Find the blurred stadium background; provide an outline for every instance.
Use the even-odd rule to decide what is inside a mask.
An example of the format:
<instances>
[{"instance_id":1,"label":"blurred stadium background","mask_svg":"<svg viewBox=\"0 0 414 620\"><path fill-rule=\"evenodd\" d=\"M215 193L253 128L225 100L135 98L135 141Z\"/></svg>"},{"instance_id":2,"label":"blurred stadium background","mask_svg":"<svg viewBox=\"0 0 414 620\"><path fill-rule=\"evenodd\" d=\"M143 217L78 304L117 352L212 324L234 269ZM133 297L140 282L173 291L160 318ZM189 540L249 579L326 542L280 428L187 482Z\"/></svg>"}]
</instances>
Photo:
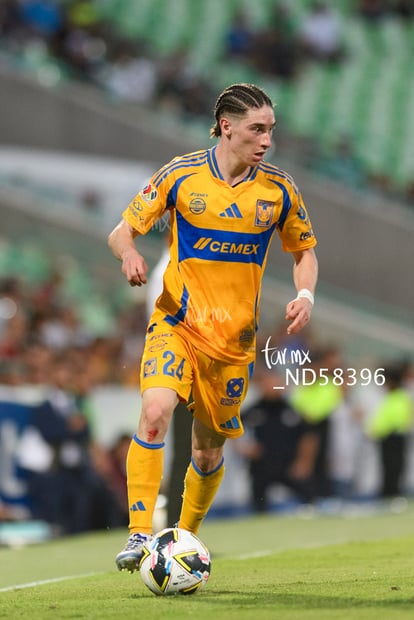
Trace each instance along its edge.
<instances>
[{"instance_id":1,"label":"blurred stadium background","mask_svg":"<svg viewBox=\"0 0 414 620\"><path fill-rule=\"evenodd\" d=\"M38 2L5 0L0 5L0 279L17 278L27 290L43 284L57 268L63 277L67 302L75 308L81 322L93 337L100 338L115 331L120 314L143 303L145 290L129 292L106 246L106 236L131 198L155 169L173 156L210 145L208 134L215 95L227 84L236 81L254 81L266 89L276 102L277 128L271 159L294 176L309 207L319 243L320 279L311 333L318 343L335 343L350 366L378 366L389 360L412 359L414 344L413 234L414 230L414 22L412 2L377 2L377 14L362 11L370 3L347 0L326 3L339 19L341 58L334 62L309 60L302 55L292 76L259 70L249 57L229 53L228 36L239 13L256 40L282 16L281 5L287 6L291 30L298 33L313 8L310 0L283 3L272 0L67 0ZM107 384L94 389L98 413L100 438L108 443L114 430L135 427L135 389ZM292 292L290 257L283 256L276 244L269 258L262 302L262 333L274 329ZM155 263L162 247L161 235L154 230L141 244L151 268ZM109 403L116 402L122 388L128 404L116 423L111 419ZM6 292L0 300L0 325L3 330L10 319Z\"/></svg>"}]
</instances>

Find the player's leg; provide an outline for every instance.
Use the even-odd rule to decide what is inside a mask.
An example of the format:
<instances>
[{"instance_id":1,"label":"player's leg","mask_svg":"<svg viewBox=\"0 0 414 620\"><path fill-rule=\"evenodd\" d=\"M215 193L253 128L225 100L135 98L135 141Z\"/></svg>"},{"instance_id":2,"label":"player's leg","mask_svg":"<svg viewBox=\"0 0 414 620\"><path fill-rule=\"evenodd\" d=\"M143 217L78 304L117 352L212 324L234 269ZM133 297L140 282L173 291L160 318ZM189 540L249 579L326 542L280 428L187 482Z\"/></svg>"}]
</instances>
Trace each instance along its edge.
<instances>
[{"instance_id":1,"label":"player's leg","mask_svg":"<svg viewBox=\"0 0 414 620\"><path fill-rule=\"evenodd\" d=\"M137 433L132 438L127 457L127 485L130 520L129 525L130 535L124 550L117 555L116 562L119 570L127 570L131 573L138 568L144 542L151 536L153 515L162 477L163 465L164 439L173 413L178 401L177 393L170 388L149 388L143 392L142 401L142 409Z\"/></svg>"},{"instance_id":2,"label":"player's leg","mask_svg":"<svg viewBox=\"0 0 414 620\"><path fill-rule=\"evenodd\" d=\"M195 418L193 423L192 440L192 457L185 476L184 486L183 503L178 526L194 533L198 533L200 526L212 503L224 476L224 468L223 449L226 438L205 426L202 422Z\"/></svg>"},{"instance_id":3,"label":"player's leg","mask_svg":"<svg viewBox=\"0 0 414 620\"><path fill-rule=\"evenodd\" d=\"M128 501L130 512L130 521L129 528L131 533L139 533L152 534L152 518L159 490L163 469L164 440L168 429L173 412L178 403L178 398L176 392L169 388L149 388L143 393L142 402L142 411L137 432L132 439L127 458L127 473Z\"/></svg>"},{"instance_id":4,"label":"player's leg","mask_svg":"<svg viewBox=\"0 0 414 620\"><path fill-rule=\"evenodd\" d=\"M226 438L239 436L244 432L240 417L240 406L247 390L249 367L233 366L212 360L198 351L194 374L193 387L194 403L189 407L194 413L192 440L192 458L186 473L182 508L178 526L197 533L205 516L210 508L224 475L223 449Z\"/></svg>"},{"instance_id":5,"label":"player's leg","mask_svg":"<svg viewBox=\"0 0 414 620\"><path fill-rule=\"evenodd\" d=\"M179 400L187 402L191 391L192 371L191 353L187 350L186 342L171 328L166 329L164 325L157 326L155 322L147 334L142 360L140 384L142 393L142 411L137 432L130 444L127 460L127 481L130 521L130 535L126 547L116 558L117 567L121 570L126 569L132 572L138 568L142 553L143 544L151 535L153 514L162 476L164 439L175 408Z\"/></svg>"}]
</instances>

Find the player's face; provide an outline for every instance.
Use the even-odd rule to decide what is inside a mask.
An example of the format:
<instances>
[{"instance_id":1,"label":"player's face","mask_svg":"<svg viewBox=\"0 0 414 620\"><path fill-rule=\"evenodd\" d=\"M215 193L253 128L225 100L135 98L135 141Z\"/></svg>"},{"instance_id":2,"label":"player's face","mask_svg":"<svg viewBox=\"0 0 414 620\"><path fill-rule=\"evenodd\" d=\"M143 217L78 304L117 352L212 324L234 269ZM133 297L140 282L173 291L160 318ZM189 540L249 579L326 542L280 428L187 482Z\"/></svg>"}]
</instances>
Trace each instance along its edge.
<instances>
[{"instance_id":1,"label":"player's face","mask_svg":"<svg viewBox=\"0 0 414 620\"><path fill-rule=\"evenodd\" d=\"M266 152L270 147L272 143L272 134L275 124L275 119L273 109L267 105L260 108L251 108L244 117L232 120L231 137L231 147L233 152L245 165L252 166L256 165L262 161Z\"/></svg>"}]
</instances>

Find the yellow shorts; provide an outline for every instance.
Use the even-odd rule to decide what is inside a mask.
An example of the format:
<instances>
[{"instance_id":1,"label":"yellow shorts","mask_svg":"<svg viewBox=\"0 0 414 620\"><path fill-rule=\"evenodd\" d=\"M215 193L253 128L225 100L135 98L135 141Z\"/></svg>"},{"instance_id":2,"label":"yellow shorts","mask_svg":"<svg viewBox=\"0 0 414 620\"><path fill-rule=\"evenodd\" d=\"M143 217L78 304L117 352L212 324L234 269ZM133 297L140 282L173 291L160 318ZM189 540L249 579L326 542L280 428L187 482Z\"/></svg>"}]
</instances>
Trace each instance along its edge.
<instances>
[{"instance_id":1,"label":"yellow shorts","mask_svg":"<svg viewBox=\"0 0 414 620\"><path fill-rule=\"evenodd\" d=\"M214 360L195 348L169 325L156 325L147 335L141 365L141 392L152 387L168 387L176 392L181 401L187 402L192 392L193 402L187 407L200 422L217 433L228 438L234 438L242 435L244 431L240 416L240 407L246 395L249 378L249 365L237 366Z\"/></svg>"}]
</instances>

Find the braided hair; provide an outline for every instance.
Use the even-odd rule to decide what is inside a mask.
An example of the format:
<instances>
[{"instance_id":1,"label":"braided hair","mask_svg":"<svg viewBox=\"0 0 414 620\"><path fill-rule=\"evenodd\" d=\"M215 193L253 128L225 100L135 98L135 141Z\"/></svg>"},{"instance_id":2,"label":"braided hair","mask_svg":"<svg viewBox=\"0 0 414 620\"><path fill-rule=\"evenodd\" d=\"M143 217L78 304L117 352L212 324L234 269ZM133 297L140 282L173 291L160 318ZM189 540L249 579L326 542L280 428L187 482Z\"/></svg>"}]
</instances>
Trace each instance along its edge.
<instances>
[{"instance_id":1,"label":"braided hair","mask_svg":"<svg viewBox=\"0 0 414 620\"><path fill-rule=\"evenodd\" d=\"M245 116L248 110L252 108L260 108L266 105L273 108L273 103L267 94L261 89L254 84L242 83L229 85L219 96L215 104L214 111L214 115L216 122L210 131L210 137L221 137L220 118L225 114L230 114L238 116Z\"/></svg>"}]
</instances>

